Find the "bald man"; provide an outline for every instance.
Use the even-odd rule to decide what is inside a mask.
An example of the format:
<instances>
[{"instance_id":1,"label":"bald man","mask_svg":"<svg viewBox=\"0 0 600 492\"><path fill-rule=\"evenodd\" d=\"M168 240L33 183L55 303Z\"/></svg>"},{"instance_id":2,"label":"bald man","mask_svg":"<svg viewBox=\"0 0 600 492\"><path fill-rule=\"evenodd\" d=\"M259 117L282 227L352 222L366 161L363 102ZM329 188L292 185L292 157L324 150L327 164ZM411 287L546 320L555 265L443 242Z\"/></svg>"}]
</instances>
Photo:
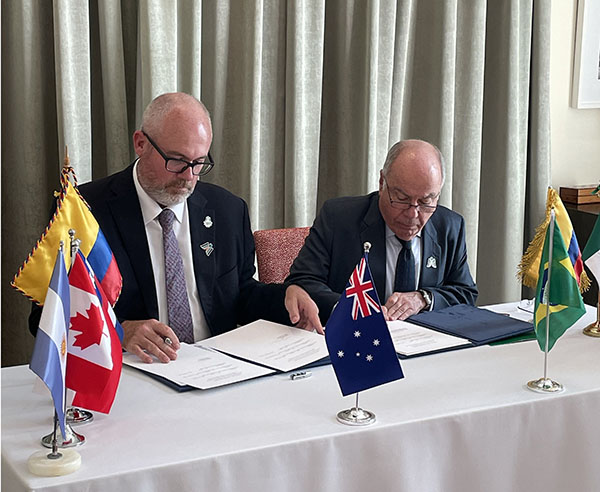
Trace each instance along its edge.
<instances>
[{"instance_id":1,"label":"bald man","mask_svg":"<svg viewBox=\"0 0 600 492\"><path fill-rule=\"evenodd\" d=\"M362 254L364 242L370 242L369 263L373 279L388 320L404 319L423 310L440 309L459 303L474 304L478 293L467 263L464 219L458 214L438 204L444 180L443 156L435 146L420 140L399 141L390 150L380 174L379 190L365 196L336 198L325 202L314 223L303 247L293 264L286 283L302 286L316 302L324 325Z\"/></svg>"},{"instance_id":2,"label":"bald man","mask_svg":"<svg viewBox=\"0 0 600 492\"><path fill-rule=\"evenodd\" d=\"M255 249L246 202L219 186L199 181L200 177L209 172L215 164L209 154L212 138L211 119L204 105L190 94L171 93L158 96L148 106L143 115L141 128L133 133L133 145L138 158L125 170L79 187L80 191L90 206L114 254L123 278L123 289L114 310L124 329L123 348L149 363L153 355L164 363L176 358L180 339L189 343L227 331L260 318L284 323L299 322L302 328L322 330L318 317L313 318L298 310L297 304L284 305L286 286L260 283L253 278ZM316 313L316 308L306 293L294 285L286 289L293 293L292 298ZM29 328L34 332L38 326L32 315Z\"/></svg>"}]
</instances>

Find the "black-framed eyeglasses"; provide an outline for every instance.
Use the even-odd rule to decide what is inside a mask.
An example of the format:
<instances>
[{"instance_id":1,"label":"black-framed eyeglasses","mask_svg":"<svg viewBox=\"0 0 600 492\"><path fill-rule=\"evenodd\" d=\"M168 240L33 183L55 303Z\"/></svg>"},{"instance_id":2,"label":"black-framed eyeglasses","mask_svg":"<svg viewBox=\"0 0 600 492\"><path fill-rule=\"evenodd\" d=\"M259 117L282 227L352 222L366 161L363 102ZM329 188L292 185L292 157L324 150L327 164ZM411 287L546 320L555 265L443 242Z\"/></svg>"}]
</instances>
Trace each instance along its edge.
<instances>
[{"instance_id":1,"label":"black-framed eyeglasses","mask_svg":"<svg viewBox=\"0 0 600 492\"><path fill-rule=\"evenodd\" d=\"M418 213L419 212L430 214L434 212L437 208L437 201L434 205L430 204L426 204L418 200L416 205L411 203L410 199L400 200L393 200L385 177L383 177L384 182L386 186L387 191L391 207L395 209L404 211L414 207ZM439 197L440 193L439 193L429 200L436 201Z\"/></svg>"},{"instance_id":2,"label":"black-framed eyeglasses","mask_svg":"<svg viewBox=\"0 0 600 492\"><path fill-rule=\"evenodd\" d=\"M145 131L141 131L154 148L161 156L165 161L165 167L167 171L179 174L184 172L190 167L193 175L199 176L206 175L214 167L214 162L209 152L207 156L190 162L180 158L170 157L165 154Z\"/></svg>"}]
</instances>

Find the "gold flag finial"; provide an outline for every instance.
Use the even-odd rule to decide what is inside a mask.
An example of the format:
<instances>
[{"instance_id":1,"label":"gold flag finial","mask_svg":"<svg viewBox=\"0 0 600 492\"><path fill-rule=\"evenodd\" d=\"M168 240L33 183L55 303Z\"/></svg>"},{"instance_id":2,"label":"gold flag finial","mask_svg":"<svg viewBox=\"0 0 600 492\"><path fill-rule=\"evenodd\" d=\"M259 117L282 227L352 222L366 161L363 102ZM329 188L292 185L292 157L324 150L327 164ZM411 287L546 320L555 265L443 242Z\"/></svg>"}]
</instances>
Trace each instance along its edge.
<instances>
[{"instance_id":1,"label":"gold flag finial","mask_svg":"<svg viewBox=\"0 0 600 492\"><path fill-rule=\"evenodd\" d=\"M65 155L63 165L64 168L66 168L70 167L70 160L68 152L68 145L65 145Z\"/></svg>"}]
</instances>

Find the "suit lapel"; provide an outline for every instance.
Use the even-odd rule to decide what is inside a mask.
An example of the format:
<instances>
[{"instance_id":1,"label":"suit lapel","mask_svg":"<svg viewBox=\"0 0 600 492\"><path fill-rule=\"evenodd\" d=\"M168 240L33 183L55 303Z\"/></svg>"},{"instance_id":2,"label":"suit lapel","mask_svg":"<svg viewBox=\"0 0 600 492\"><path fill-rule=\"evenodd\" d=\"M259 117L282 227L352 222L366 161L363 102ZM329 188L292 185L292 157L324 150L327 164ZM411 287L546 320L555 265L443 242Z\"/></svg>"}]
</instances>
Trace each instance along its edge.
<instances>
[{"instance_id":1,"label":"suit lapel","mask_svg":"<svg viewBox=\"0 0 600 492\"><path fill-rule=\"evenodd\" d=\"M155 289L155 283L142 213L133 180L133 164L120 180L116 181L112 188L115 195L108 199L108 205L121 237L123 245L129 259L145 304L150 317L158 318L158 304Z\"/></svg>"},{"instance_id":2,"label":"suit lapel","mask_svg":"<svg viewBox=\"0 0 600 492\"><path fill-rule=\"evenodd\" d=\"M385 303L386 267L385 225L384 221L379 210L378 201L379 196L376 192L371 195L369 207L364 217L360 235L361 239L361 250L365 242L371 242L371 247L369 257L369 265L373 280L377 289L380 302Z\"/></svg>"},{"instance_id":3,"label":"suit lapel","mask_svg":"<svg viewBox=\"0 0 600 492\"><path fill-rule=\"evenodd\" d=\"M441 262L441 248L438 241L437 230L430 219L423 229L423 252L421 262L421 271L419 287L428 286L434 286L438 284L438 278L440 274Z\"/></svg>"},{"instance_id":4,"label":"suit lapel","mask_svg":"<svg viewBox=\"0 0 600 492\"><path fill-rule=\"evenodd\" d=\"M216 269L216 257L214 253L216 228L220 225L215 222L214 209L206 208L206 200L200 191L202 183L198 183L195 192L188 200L188 207L194 271L200 302L206 317L209 318L212 312L213 302L212 296Z\"/></svg>"}]
</instances>

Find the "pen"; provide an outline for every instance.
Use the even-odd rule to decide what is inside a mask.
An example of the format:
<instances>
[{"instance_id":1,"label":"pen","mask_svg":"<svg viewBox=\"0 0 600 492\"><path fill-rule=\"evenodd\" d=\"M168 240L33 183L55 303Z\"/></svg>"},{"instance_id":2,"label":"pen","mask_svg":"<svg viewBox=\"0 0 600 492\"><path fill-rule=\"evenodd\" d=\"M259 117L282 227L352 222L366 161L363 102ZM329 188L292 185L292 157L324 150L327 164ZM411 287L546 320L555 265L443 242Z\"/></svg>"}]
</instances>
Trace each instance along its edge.
<instances>
[{"instance_id":1,"label":"pen","mask_svg":"<svg viewBox=\"0 0 600 492\"><path fill-rule=\"evenodd\" d=\"M312 376L312 373L309 371L299 371L301 372L292 373L289 377L293 380L303 379L308 378Z\"/></svg>"}]
</instances>

